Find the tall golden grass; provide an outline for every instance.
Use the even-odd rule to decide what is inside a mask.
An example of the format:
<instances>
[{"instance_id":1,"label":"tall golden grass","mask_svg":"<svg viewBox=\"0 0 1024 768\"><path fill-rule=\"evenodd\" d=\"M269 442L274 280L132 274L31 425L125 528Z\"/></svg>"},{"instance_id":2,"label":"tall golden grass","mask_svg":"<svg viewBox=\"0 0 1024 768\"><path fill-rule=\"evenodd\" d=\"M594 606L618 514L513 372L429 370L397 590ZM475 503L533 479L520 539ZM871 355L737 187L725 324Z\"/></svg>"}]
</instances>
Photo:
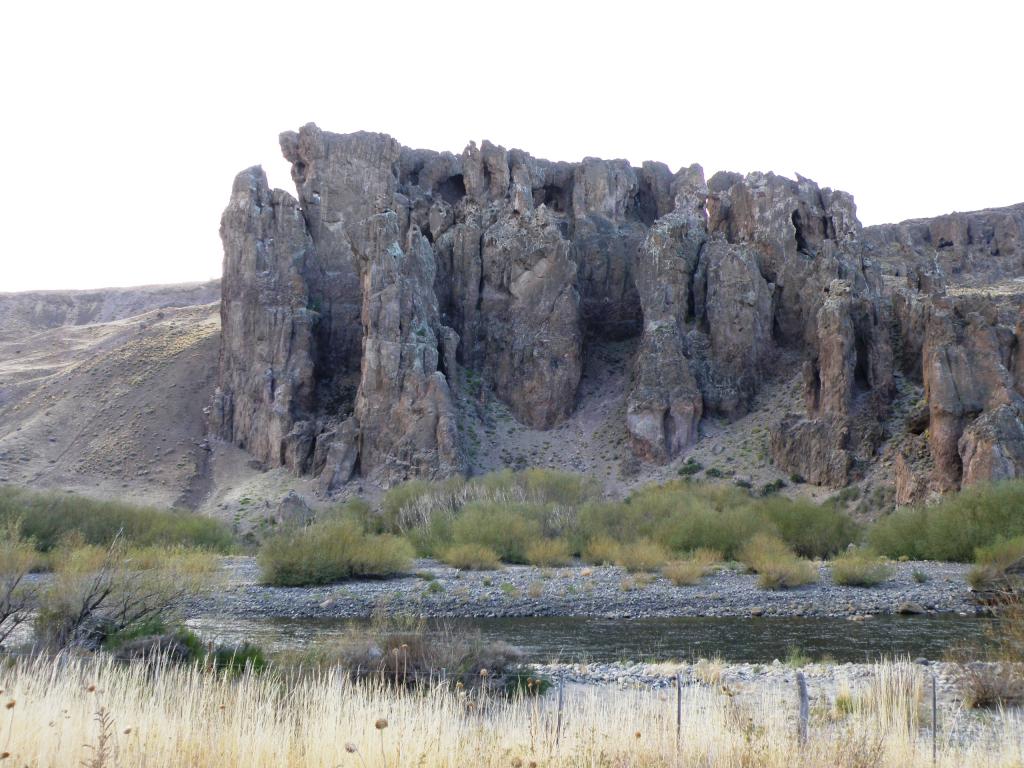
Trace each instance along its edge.
<instances>
[{"instance_id":1,"label":"tall golden grass","mask_svg":"<svg viewBox=\"0 0 1024 768\"><path fill-rule=\"evenodd\" d=\"M591 688L567 690L561 738L556 740L556 698L486 699L471 691L433 686L400 693L379 684L353 683L339 673L296 677L288 684L272 674L229 677L171 665L122 666L105 659L60 656L55 659L24 659L0 668L0 765L261 768L328 768L332 766L446 768L469 766L680 766L764 768L886 766L930 766L932 758L929 738L908 713L917 703L899 703L900 694L875 696L839 720L825 718L813 723L808 744L799 745L789 699L781 690L741 704L717 688L698 686L684 688L681 730L677 741L674 695L652 691ZM939 766L1020 766L1020 716L1004 714L989 737L967 745L941 741ZM903 682L882 688L897 692L907 690ZM901 673L880 671L892 681Z\"/></svg>"}]
</instances>

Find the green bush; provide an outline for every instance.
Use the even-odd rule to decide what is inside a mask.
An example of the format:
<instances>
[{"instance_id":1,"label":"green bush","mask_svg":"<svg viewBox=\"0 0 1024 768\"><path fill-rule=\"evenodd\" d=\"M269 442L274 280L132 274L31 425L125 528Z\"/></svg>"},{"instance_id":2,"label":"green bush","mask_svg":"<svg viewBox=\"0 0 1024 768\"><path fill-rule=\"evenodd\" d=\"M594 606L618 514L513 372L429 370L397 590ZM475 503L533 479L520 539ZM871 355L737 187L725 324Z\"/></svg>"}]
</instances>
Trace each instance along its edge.
<instances>
[{"instance_id":1,"label":"green bush","mask_svg":"<svg viewBox=\"0 0 1024 768\"><path fill-rule=\"evenodd\" d=\"M1016 480L992 484L975 485L957 494L951 494L932 506L919 506L900 509L879 520L869 531L868 540L873 549L891 558L905 556L909 558L968 562L972 560L976 550L989 546L1001 539L1024 535L1024 481Z\"/></svg>"},{"instance_id":2,"label":"green bush","mask_svg":"<svg viewBox=\"0 0 1024 768\"><path fill-rule=\"evenodd\" d=\"M494 550L487 546L476 543L468 543L451 546L445 551L442 558L444 562L456 568L467 570L496 570L501 568L500 558Z\"/></svg>"},{"instance_id":3,"label":"green bush","mask_svg":"<svg viewBox=\"0 0 1024 768\"><path fill-rule=\"evenodd\" d=\"M186 511L164 510L114 501L104 501L67 493L55 492L33 492L11 486L0 486L0 526L17 522L22 537L33 541L38 549L45 552L54 548L69 534L79 534L85 543L101 546L109 545L120 532L125 539L136 545L181 545L220 551L228 550L232 543L230 531L221 523L210 518Z\"/></svg>"},{"instance_id":4,"label":"green bush","mask_svg":"<svg viewBox=\"0 0 1024 768\"><path fill-rule=\"evenodd\" d=\"M859 526L846 514L829 505L821 506L805 500L792 500L780 497L769 497L760 501L759 508L774 525L781 538L794 549L798 556L810 558L824 558L841 551L860 537Z\"/></svg>"},{"instance_id":5,"label":"green bush","mask_svg":"<svg viewBox=\"0 0 1024 768\"><path fill-rule=\"evenodd\" d=\"M1009 589L1013 586L1006 570L1024 559L1024 536L1019 536L1011 539L1000 540L986 547L980 547L976 552L975 565L969 573L967 579L969 583L975 590L999 588Z\"/></svg>"},{"instance_id":6,"label":"green bush","mask_svg":"<svg viewBox=\"0 0 1024 768\"><path fill-rule=\"evenodd\" d=\"M645 538L620 546L616 563L631 572L652 572L664 565L668 558L668 552L660 545Z\"/></svg>"},{"instance_id":7,"label":"green bush","mask_svg":"<svg viewBox=\"0 0 1024 768\"><path fill-rule=\"evenodd\" d=\"M783 540L771 535L757 534L740 551L739 558L752 572L758 574L758 585L767 589L785 589L812 583L818 581L818 571L812 563L798 558Z\"/></svg>"},{"instance_id":8,"label":"green bush","mask_svg":"<svg viewBox=\"0 0 1024 768\"><path fill-rule=\"evenodd\" d=\"M295 586L325 584L358 577L383 577L407 571L412 563L413 549L407 541L391 535L367 534L354 520L336 519L316 523L301 530L285 532L266 540L257 555L263 583L278 586Z\"/></svg>"},{"instance_id":9,"label":"green bush","mask_svg":"<svg viewBox=\"0 0 1024 768\"><path fill-rule=\"evenodd\" d=\"M680 476L687 477L691 476L699 472L703 469L703 465L692 457L690 457L678 468L677 472Z\"/></svg>"},{"instance_id":10,"label":"green bush","mask_svg":"<svg viewBox=\"0 0 1024 768\"><path fill-rule=\"evenodd\" d=\"M543 505L527 503L517 503L505 504L487 501L478 501L467 504L451 526L454 544L480 544L494 550L503 561L510 563L525 563L527 548L541 537L542 527L540 522L544 515Z\"/></svg>"},{"instance_id":11,"label":"green bush","mask_svg":"<svg viewBox=\"0 0 1024 768\"><path fill-rule=\"evenodd\" d=\"M596 479L586 475L562 472L548 469L532 468L524 471L521 475L521 481L530 499L545 503L550 503L573 507L578 506L588 501L599 498L601 494L601 485Z\"/></svg>"},{"instance_id":12,"label":"green bush","mask_svg":"<svg viewBox=\"0 0 1024 768\"><path fill-rule=\"evenodd\" d=\"M560 539L540 539L529 544L526 550L526 560L530 565L551 567L570 564L571 560L568 541Z\"/></svg>"},{"instance_id":13,"label":"green bush","mask_svg":"<svg viewBox=\"0 0 1024 768\"><path fill-rule=\"evenodd\" d=\"M837 584L846 586L872 587L891 579L895 572L893 566L885 559L861 550L856 550L837 556L831 563L832 580Z\"/></svg>"},{"instance_id":14,"label":"green bush","mask_svg":"<svg viewBox=\"0 0 1024 768\"><path fill-rule=\"evenodd\" d=\"M595 565L609 565L614 564L619 557L620 545L608 536L600 535L590 540L583 549L581 555L583 560L588 563Z\"/></svg>"}]
</instances>

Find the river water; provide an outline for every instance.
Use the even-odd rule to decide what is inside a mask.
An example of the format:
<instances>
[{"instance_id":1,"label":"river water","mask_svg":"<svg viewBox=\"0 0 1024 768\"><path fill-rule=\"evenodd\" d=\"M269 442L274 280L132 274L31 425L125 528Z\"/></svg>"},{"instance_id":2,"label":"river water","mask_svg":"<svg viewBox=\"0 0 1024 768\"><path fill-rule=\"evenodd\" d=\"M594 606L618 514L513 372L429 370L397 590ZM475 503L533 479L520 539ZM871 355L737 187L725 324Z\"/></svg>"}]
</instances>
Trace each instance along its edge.
<instances>
[{"instance_id":1,"label":"river water","mask_svg":"<svg viewBox=\"0 0 1024 768\"><path fill-rule=\"evenodd\" d=\"M479 633L484 641L501 640L521 648L529 662L591 662L688 660L719 656L730 662L768 663L797 649L814 659L830 658L837 662L865 662L887 657L942 659L953 646L977 638L985 629L986 619L949 615L900 616L882 615L859 622L833 618L689 618L616 619L571 617L488 618L445 620L444 627ZM249 641L270 649L301 647L315 641L329 641L366 624L366 620L264 619L248 620L205 616L187 622L205 639L232 644Z\"/></svg>"}]
</instances>

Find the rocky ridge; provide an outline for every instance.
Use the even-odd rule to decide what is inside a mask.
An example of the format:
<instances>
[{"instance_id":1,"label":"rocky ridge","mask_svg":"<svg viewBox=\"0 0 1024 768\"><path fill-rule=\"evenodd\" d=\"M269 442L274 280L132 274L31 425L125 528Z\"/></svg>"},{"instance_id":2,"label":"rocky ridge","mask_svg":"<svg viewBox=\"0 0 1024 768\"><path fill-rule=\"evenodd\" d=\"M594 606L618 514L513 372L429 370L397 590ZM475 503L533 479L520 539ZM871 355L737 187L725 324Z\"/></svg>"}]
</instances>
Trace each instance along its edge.
<instances>
[{"instance_id":1,"label":"rocky ridge","mask_svg":"<svg viewBox=\"0 0 1024 768\"><path fill-rule=\"evenodd\" d=\"M457 155L405 149L385 135L330 135L311 125L281 138L302 202L268 188L259 168L242 172L221 226L226 248L221 379L212 420L214 431L272 465L318 474L327 493L358 473L385 484L412 476L439 476L471 470L460 444L452 395L459 366L479 373L484 385L526 426L550 429L572 413L585 357L594 339L639 337L626 404L626 424L635 453L646 461L670 462L699 439L702 415L742 416L778 349L797 349L803 355L804 410L784 416L771 441L772 458L781 469L833 488L847 484L885 439L881 425L894 392L894 367L923 377L931 408L928 452L935 463L930 489L1020 473L1017 334L994 331L987 358L941 322L953 275L1019 271L1019 218L987 212L925 224L913 222L861 231L851 196L769 174L716 174L707 184L698 165L673 174L661 164L586 159L580 164L551 163L486 143ZM955 371L928 362L944 343L971 357L978 395L968 403L950 401L943 388ZM232 333L235 317L269 310L281 325L258 336ZM265 292L228 301L231 287L258 276ZM990 328L1007 328L1013 308L985 321ZM977 242L989 243L997 261L983 259Z\"/></svg>"},{"instance_id":2,"label":"rocky ridge","mask_svg":"<svg viewBox=\"0 0 1024 768\"><path fill-rule=\"evenodd\" d=\"M269 189L261 168L240 173L220 227L225 246L220 375L211 415L212 432L252 453L262 464L318 477L321 492L332 493L356 475L385 486L410 477L438 477L475 471L464 434L458 387L466 374L480 381L478 400L498 399L525 428L549 430L573 415L586 359L601 342L636 339L623 414L630 446L639 459L659 465L675 461L701 438L701 422L710 417L734 420L747 412L763 381L795 353L801 359L802 407L782 415L771 434L770 454L778 470L816 484L837 488L861 477L891 435L896 378L907 378L924 386L927 413L908 416L894 450L899 499L906 501L966 483L1024 475L1024 363L1020 363L1024 206L862 229L851 196L798 176L720 173L707 180L697 164L673 173L663 164L587 158L578 163L551 162L485 142L457 154L408 149L382 133L331 134L311 124L280 136L299 196ZM984 288L1002 280L1006 287L996 299Z\"/></svg>"}]
</instances>

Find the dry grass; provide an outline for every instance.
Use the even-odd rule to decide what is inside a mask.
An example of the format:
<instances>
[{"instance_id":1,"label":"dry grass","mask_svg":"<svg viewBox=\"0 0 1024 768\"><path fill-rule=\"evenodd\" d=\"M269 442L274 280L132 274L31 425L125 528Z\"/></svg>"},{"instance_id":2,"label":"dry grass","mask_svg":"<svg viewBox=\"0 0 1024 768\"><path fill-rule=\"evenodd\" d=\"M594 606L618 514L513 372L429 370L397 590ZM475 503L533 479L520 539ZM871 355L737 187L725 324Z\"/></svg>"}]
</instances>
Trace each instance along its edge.
<instances>
[{"instance_id":1,"label":"dry grass","mask_svg":"<svg viewBox=\"0 0 1024 768\"><path fill-rule=\"evenodd\" d=\"M620 545L616 541L609 537L604 535L599 535L590 539L584 548L581 554L584 561L596 565L609 565L614 564L619 557L620 549Z\"/></svg>"},{"instance_id":2,"label":"dry grass","mask_svg":"<svg viewBox=\"0 0 1024 768\"><path fill-rule=\"evenodd\" d=\"M501 562L497 553L491 548L481 544L470 544L454 545L445 550L442 558L444 562L456 568L467 570L496 570L501 568Z\"/></svg>"},{"instance_id":3,"label":"dry grass","mask_svg":"<svg viewBox=\"0 0 1024 768\"><path fill-rule=\"evenodd\" d=\"M701 548L694 551L688 558L667 563L662 569L662 575L677 586L695 585L706 575L712 571L715 564L721 562L723 558L721 552L705 548Z\"/></svg>"},{"instance_id":4,"label":"dry grass","mask_svg":"<svg viewBox=\"0 0 1024 768\"><path fill-rule=\"evenodd\" d=\"M807 745L798 745L789 693L767 693L740 704L716 687L695 686L683 689L682 726L677 740L674 698L643 690L617 691L614 697L597 688L567 692L561 739L555 740L556 697L491 698L456 687L428 687L406 690L375 683L353 683L331 671L295 679L289 686L272 674L228 677L193 668L122 666L105 660L62 658L58 660L21 660L0 670L3 703L15 702L11 709L0 709L5 750L12 765L67 766L90 764L101 746L112 765L122 768L306 768L332 766L359 768L552 766L699 766L703 768L922 767L932 765L928 731L908 727L917 702L900 700L906 690L897 670L872 693L864 693L842 722L814 722ZM941 739L938 764L947 768L998 768L1019 765L1019 716L1006 713L987 737L966 745L955 739Z\"/></svg>"},{"instance_id":5,"label":"dry grass","mask_svg":"<svg viewBox=\"0 0 1024 768\"><path fill-rule=\"evenodd\" d=\"M798 558L790 548L780 538L767 534L756 534L740 551L739 558L752 572L758 574L758 585L766 589L785 589L812 583L818 581L818 572L813 563Z\"/></svg>"},{"instance_id":6,"label":"dry grass","mask_svg":"<svg viewBox=\"0 0 1024 768\"><path fill-rule=\"evenodd\" d=\"M837 556L831 563L831 571L833 580L837 585L849 586L872 587L891 579L895 572L894 566L885 559L861 550L857 550Z\"/></svg>"},{"instance_id":7,"label":"dry grass","mask_svg":"<svg viewBox=\"0 0 1024 768\"><path fill-rule=\"evenodd\" d=\"M997 605L996 617L977 641L955 650L953 656L960 661L957 683L966 707L1001 707L1021 705L1024 701L1024 605L1013 600Z\"/></svg>"},{"instance_id":8,"label":"dry grass","mask_svg":"<svg viewBox=\"0 0 1024 768\"><path fill-rule=\"evenodd\" d=\"M655 571L665 564L669 556L665 548L659 544L646 539L642 539L620 546L616 563L631 572L651 572Z\"/></svg>"},{"instance_id":9,"label":"dry grass","mask_svg":"<svg viewBox=\"0 0 1024 768\"><path fill-rule=\"evenodd\" d=\"M526 550L526 560L530 565L549 567L568 565L571 561L569 545L565 539L540 539L531 543Z\"/></svg>"}]
</instances>

